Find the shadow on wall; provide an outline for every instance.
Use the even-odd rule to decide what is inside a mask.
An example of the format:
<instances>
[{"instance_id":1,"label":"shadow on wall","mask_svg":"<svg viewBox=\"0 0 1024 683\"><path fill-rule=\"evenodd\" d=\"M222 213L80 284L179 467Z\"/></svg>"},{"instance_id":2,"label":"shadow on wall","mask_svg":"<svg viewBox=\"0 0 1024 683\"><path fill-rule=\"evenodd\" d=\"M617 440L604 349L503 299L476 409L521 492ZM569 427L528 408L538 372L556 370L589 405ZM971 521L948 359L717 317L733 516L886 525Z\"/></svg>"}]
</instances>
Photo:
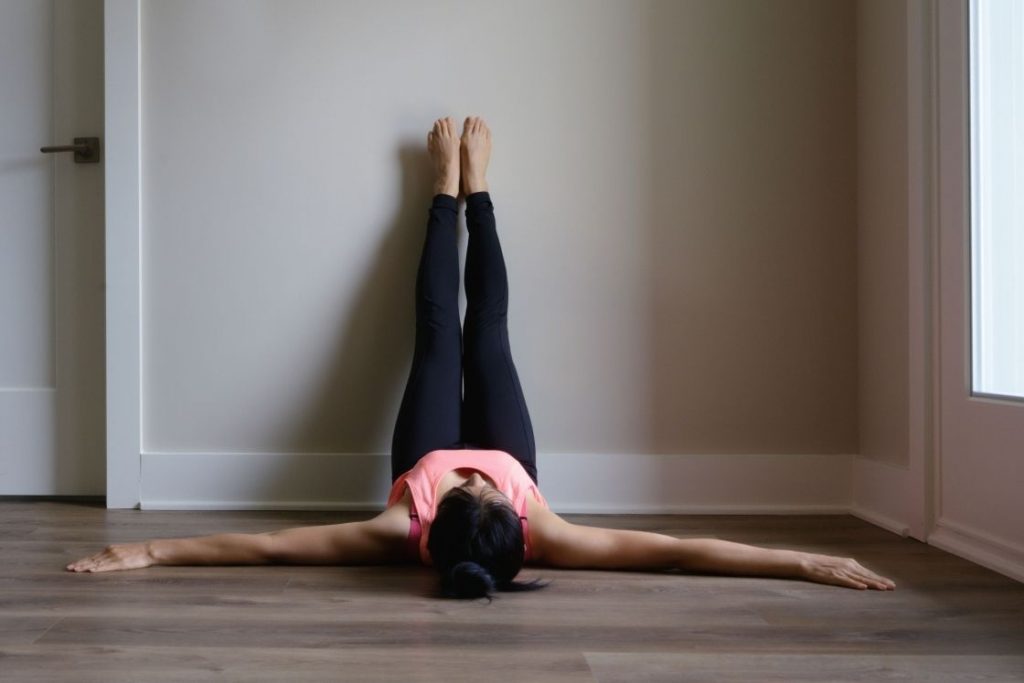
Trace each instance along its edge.
<instances>
[{"instance_id":1,"label":"shadow on wall","mask_svg":"<svg viewBox=\"0 0 1024 683\"><path fill-rule=\"evenodd\" d=\"M374 258L368 262L364 277L345 308L347 315L339 318L331 363L325 363L318 385L310 390L305 406L295 406L295 414L303 417L282 438L283 452L294 454L325 453L338 450L333 444L348 444L350 452L360 454L377 452L379 443L390 443L398 403L411 365L415 326L414 287L432 189L433 170L424 144L403 144L398 151L402 182L394 215L382 235ZM346 474L344 489L367 496L384 482L390 483L389 463L382 459L380 468L341 467ZM263 500L283 500L294 488L288 481L290 472L286 462L279 471L260 478L266 484L261 494Z\"/></svg>"},{"instance_id":2,"label":"shadow on wall","mask_svg":"<svg viewBox=\"0 0 1024 683\"><path fill-rule=\"evenodd\" d=\"M650 17L651 83L649 133L653 183L650 188L650 346L652 409L648 419L647 453L747 454L848 453L856 450L856 96L855 4L806 1L783 3L653 3Z\"/></svg>"}]
</instances>

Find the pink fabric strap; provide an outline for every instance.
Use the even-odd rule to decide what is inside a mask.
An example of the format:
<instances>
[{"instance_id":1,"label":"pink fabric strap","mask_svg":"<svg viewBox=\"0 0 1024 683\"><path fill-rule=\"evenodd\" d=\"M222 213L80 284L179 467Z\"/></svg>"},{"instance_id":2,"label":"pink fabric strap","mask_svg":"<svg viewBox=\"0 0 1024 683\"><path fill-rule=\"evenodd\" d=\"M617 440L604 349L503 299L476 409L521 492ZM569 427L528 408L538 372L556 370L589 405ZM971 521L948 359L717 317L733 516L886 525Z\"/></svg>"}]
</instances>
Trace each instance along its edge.
<instances>
[{"instance_id":1,"label":"pink fabric strap","mask_svg":"<svg viewBox=\"0 0 1024 683\"><path fill-rule=\"evenodd\" d=\"M413 511L410 515L410 530L407 542L407 549L410 557L419 560L420 556L419 547L422 530L418 514Z\"/></svg>"},{"instance_id":2,"label":"pink fabric strap","mask_svg":"<svg viewBox=\"0 0 1024 683\"><path fill-rule=\"evenodd\" d=\"M531 560L532 548L529 542L529 531L528 518L525 516L520 516L520 519L523 531L524 545L524 562Z\"/></svg>"}]
</instances>

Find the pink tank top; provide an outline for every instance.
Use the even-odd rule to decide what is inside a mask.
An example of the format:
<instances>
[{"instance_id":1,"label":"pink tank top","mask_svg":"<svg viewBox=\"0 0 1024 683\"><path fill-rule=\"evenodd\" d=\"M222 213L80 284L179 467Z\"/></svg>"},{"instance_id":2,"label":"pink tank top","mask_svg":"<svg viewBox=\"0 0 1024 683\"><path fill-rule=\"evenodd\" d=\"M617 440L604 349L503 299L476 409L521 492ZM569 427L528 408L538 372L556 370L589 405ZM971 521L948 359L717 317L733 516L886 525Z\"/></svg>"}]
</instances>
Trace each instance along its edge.
<instances>
[{"instance_id":1,"label":"pink tank top","mask_svg":"<svg viewBox=\"0 0 1024 683\"><path fill-rule=\"evenodd\" d=\"M438 484L444 475L456 469L470 469L478 471L492 480L498 490L508 497L520 518L523 529L526 560L531 557L527 513L527 496L532 496L547 509L548 505L533 481L519 462L506 452L494 450L459 449L455 450L435 450L424 455L413 468L399 477L393 484L387 503L388 508L402 499L406 486L410 489L412 499L409 541L410 554L414 557L417 553L423 564L432 564L427 548L430 526L436 514Z\"/></svg>"}]
</instances>

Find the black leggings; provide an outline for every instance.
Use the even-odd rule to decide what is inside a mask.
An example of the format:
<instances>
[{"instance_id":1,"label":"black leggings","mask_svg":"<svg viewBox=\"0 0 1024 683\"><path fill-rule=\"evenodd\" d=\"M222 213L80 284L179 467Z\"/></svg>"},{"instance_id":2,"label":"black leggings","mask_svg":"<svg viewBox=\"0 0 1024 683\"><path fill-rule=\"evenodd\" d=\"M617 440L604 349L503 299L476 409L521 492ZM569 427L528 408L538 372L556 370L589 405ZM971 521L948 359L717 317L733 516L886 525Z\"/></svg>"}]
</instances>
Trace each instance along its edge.
<instances>
[{"instance_id":1,"label":"black leggings","mask_svg":"<svg viewBox=\"0 0 1024 683\"><path fill-rule=\"evenodd\" d=\"M433 197L416 283L416 331L414 355L410 374L396 422L391 453L392 481L413 467L424 454L437 449L475 448L501 450L516 458L536 483L537 479L535 442L531 421L511 354L507 329L508 287L506 270L489 193L483 190L466 196L466 221L469 234L465 271L467 306L464 330L460 329L458 300L459 268L456 228L458 204L455 198L441 193ZM463 370L465 374L465 398L462 394Z\"/></svg>"}]
</instances>

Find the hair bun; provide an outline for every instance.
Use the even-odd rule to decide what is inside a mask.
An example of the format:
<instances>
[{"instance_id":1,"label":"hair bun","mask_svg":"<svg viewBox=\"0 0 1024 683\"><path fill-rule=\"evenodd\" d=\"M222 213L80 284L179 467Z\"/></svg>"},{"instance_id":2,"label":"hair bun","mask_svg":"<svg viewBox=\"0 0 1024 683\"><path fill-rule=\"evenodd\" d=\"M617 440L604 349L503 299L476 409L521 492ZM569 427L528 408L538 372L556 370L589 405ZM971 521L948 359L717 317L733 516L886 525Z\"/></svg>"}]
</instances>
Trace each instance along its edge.
<instances>
[{"instance_id":1,"label":"hair bun","mask_svg":"<svg viewBox=\"0 0 1024 683\"><path fill-rule=\"evenodd\" d=\"M447 592L451 595L458 598L472 598L487 597L495 588L495 581L491 574L482 566L472 561L462 561L452 567L447 576Z\"/></svg>"}]
</instances>

